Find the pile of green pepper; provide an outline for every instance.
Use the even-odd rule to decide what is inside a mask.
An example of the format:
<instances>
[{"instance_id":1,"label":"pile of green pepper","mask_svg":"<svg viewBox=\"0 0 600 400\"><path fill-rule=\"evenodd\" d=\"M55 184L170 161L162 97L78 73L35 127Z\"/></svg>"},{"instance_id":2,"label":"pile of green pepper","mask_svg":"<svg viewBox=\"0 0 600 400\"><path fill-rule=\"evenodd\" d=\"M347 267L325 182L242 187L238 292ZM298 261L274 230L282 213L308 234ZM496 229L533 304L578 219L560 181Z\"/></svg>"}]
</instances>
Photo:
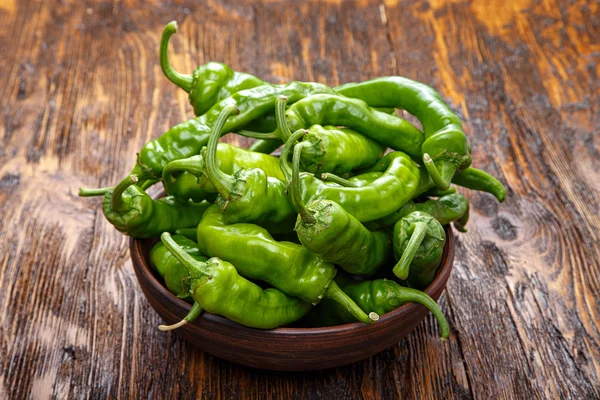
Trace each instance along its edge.
<instances>
[{"instance_id":1,"label":"pile of green pepper","mask_svg":"<svg viewBox=\"0 0 600 400\"><path fill-rule=\"evenodd\" d=\"M167 78L187 92L196 117L175 126L140 149L132 172L112 188L80 189L80 196L103 196L102 210L108 221L124 234L137 238L161 238L150 253L150 263L171 293L193 304L190 313L179 323L158 328L169 331L192 321L204 311L218 314L249 327L270 329L291 324L299 326L325 326L359 321L366 324L377 323L380 314L387 313L410 301L427 306L438 321L442 338L449 336L449 325L436 303L423 291L434 279L443 257L446 233L443 226L453 222L458 231L464 231L469 215L469 201L450 184L491 193L502 203L507 193L500 182L488 174L471 166L471 149L460 120L433 88L403 77L385 77L331 88L319 83L294 82L275 86L247 73L236 72L223 63L209 62L188 75L177 72L168 61L168 42L177 29L175 21L165 26L160 47L160 65ZM248 150L218 142L221 135L231 132L257 139ZM167 197L152 200L145 189L161 181ZM414 115L421 122L421 129L395 115L398 108ZM269 154L283 144L280 157Z\"/></svg>"}]
</instances>

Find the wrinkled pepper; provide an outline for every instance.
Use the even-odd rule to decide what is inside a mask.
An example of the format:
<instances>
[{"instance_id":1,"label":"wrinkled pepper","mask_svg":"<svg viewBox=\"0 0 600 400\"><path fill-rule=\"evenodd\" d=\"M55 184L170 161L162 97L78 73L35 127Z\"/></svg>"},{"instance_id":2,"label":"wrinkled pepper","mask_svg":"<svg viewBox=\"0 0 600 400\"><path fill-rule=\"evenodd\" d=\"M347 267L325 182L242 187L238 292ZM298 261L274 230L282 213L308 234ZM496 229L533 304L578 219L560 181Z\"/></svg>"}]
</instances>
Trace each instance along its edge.
<instances>
[{"instance_id":1,"label":"wrinkled pepper","mask_svg":"<svg viewBox=\"0 0 600 400\"><path fill-rule=\"evenodd\" d=\"M366 314L340 290L333 280L337 271L334 265L324 261L301 245L289 242L277 242L265 229L253 224L242 223L226 225L218 206L214 205L208 209L197 229L199 248L206 254L223 259L235 265L241 275L247 278L265 281L288 295L297 297L311 304L316 304L324 298L329 298L340 303L352 313L357 320L366 323L378 321L378 315L374 313Z\"/></svg>"},{"instance_id":2,"label":"wrinkled pepper","mask_svg":"<svg viewBox=\"0 0 600 400\"><path fill-rule=\"evenodd\" d=\"M90 189L80 188L79 196L86 197L103 195L102 208L104 214L108 221L118 230L124 234L136 238L147 238L156 237L165 232L172 232L177 229L197 226L210 203L206 202L196 203L190 201L182 204L170 196L154 200L140 187L134 185L138 178L134 175L130 175L114 188Z\"/></svg>"},{"instance_id":3,"label":"wrinkled pepper","mask_svg":"<svg viewBox=\"0 0 600 400\"><path fill-rule=\"evenodd\" d=\"M305 206L300 191L300 155L306 142L299 142L294 149L291 189L291 196L294 204L299 213L295 228L301 243L308 249L324 260L337 264L347 272L359 275L371 275L389 259L392 253L392 246L389 234L382 230L371 232L337 203L329 200L318 199Z\"/></svg>"},{"instance_id":4,"label":"wrinkled pepper","mask_svg":"<svg viewBox=\"0 0 600 400\"><path fill-rule=\"evenodd\" d=\"M190 276L186 267L177 260L162 242L157 242L151 250L149 256L151 265L163 279L168 290L178 297L187 300L191 300L190 285ZM173 235L172 240L184 251L197 261L203 262L209 259L201 253L198 247L197 243L181 235Z\"/></svg>"},{"instance_id":5,"label":"wrinkled pepper","mask_svg":"<svg viewBox=\"0 0 600 400\"><path fill-rule=\"evenodd\" d=\"M397 151L388 154L382 159L386 167L384 172L375 180L361 187L345 187L326 183L310 174L303 174L300 178L302 199L305 204L317 199L326 199L336 202L360 222L367 222L381 218L395 211L413 197L419 185L419 172L418 165L402 152ZM286 160L291 149L305 133L301 130L294 133L286 143L280 157L280 166L287 180L291 180L292 171Z\"/></svg>"},{"instance_id":6,"label":"wrinkled pepper","mask_svg":"<svg viewBox=\"0 0 600 400\"><path fill-rule=\"evenodd\" d=\"M274 288L264 289L239 275L236 269L232 264L214 257L204 262L196 260L186 252L171 238L170 234L165 232L161 236L162 243L188 271L191 278L190 286L192 297L197 305L190 310L197 315L203 309L211 313L223 316L242 325L262 329L271 329L286 325L299 319L310 310L311 305L297 298L291 297ZM189 321L189 314L182 322L167 327L163 326L161 330L168 330L177 328Z\"/></svg>"},{"instance_id":7,"label":"wrinkled pepper","mask_svg":"<svg viewBox=\"0 0 600 400\"><path fill-rule=\"evenodd\" d=\"M393 237L394 253L398 263L393 267L393 272L399 279L407 280L410 285L420 289L424 288L432 282L442 259L444 246L446 239L444 228L435 218L423 212L415 211L400 219L394 227Z\"/></svg>"},{"instance_id":8,"label":"wrinkled pepper","mask_svg":"<svg viewBox=\"0 0 600 400\"><path fill-rule=\"evenodd\" d=\"M286 184L279 179L270 177L260 168L240 169L231 176L218 168L216 158L217 146L222 126L230 115L235 114L238 109L234 106L228 106L223 109L220 117L215 124L207 148L203 149L202 155L206 161L205 173L219 193L216 203L220 206L225 223L230 224L241 222L254 223L263 227L273 233L286 233L292 230L296 217L296 213L286 193Z\"/></svg>"},{"instance_id":9,"label":"wrinkled pepper","mask_svg":"<svg viewBox=\"0 0 600 400\"><path fill-rule=\"evenodd\" d=\"M242 90L249 89L266 84L264 81L250 74L234 71L225 64L217 62L209 62L196 68L191 75L181 74L172 67L168 55L168 47L171 36L176 33L178 29L176 20L165 25L160 44L160 63L163 73L169 80L189 94L189 100L196 116L202 115L215 104Z\"/></svg>"},{"instance_id":10,"label":"wrinkled pepper","mask_svg":"<svg viewBox=\"0 0 600 400\"><path fill-rule=\"evenodd\" d=\"M448 339L450 332L449 325L444 315L435 301L425 293L417 289L404 287L391 280L382 279L367 281L354 281L340 275L335 279L341 289L363 309L372 309L382 315L394 310L407 303L416 303L425 306L437 319L440 330L441 339ZM325 300L311 310L304 320L313 326L331 326L345 324L354 322L351 316L339 305L329 300Z\"/></svg>"},{"instance_id":11,"label":"wrinkled pepper","mask_svg":"<svg viewBox=\"0 0 600 400\"><path fill-rule=\"evenodd\" d=\"M398 76L379 78L359 83L350 83L336 87L335 91L345 96L364 100L370 107L393 107L403 109L417 117L421 123L425 137L420 152L423 162L436 185L443 190L447 189L455 173L469 167L471 162L471 149L459 118L441 98L437 91L422 83Z\"/></svg>"}]
</instances>

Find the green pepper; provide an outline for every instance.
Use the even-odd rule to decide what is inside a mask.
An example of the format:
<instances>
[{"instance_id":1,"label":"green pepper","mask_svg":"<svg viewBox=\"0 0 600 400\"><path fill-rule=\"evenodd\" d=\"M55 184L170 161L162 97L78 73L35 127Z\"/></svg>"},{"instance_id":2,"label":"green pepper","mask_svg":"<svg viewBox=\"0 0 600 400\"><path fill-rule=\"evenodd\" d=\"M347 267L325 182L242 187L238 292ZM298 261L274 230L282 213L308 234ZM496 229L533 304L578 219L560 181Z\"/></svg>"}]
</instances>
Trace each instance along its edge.
<instances>
[{"instance_id":1,"label":"green pepper","mask_svg":"<svg viewBox=\"0 0 600 400\"><path fill-rule=\"evenodd\" d=\"M190 276L187 268L177 260L162 242L157 242L151 250L149 256L151 266L155 268L158 273L163 279L167 288L176 296L185 300L191 300L190 285ZM198 247L197 243L183 236L175 235L171 238L179 247L197 261L203 262L209 259L201 253Z\"/></svg>"},{"instance_id":2,"label":"green pepper","mask_svg":"<svg viewBox=\"0 0 600 400\"><path fill-rule=\"evenodd\" d=\"M299 173L301 153L306 142L301 142L294 148L291 188L292 200L299 214L295 228L301 243L308 249L323 259L338 265L347 272L360 275L371 275L390 258L392 247L389 234L382 230L371 232L337 203L332 201L320 199L305 205L302 200L300 190L300 173Z\"/></svg>"},{"instance_id":3,"label":"green pepper","mask_svg":"<svg viewBox=\"0 0 600 400\"><path fill-rule=\"evenodd\" d=\"M189 100L197 116L202 115L215 104L237 92L266 84L267 83L252 75L235 71L225 64L216 62L209 62L196 68L191 76L179 73L171 66L168 55L168 46L171 36L177 32L177 21L172 21L165 26L160 43L160 63L162 71L169 80L184 90L189 93Z\"/></svg>"},{"instance_id":4,"label":"green pepper","mask_svg":"<svg viewBox=\"0 0 600 400\"><path fill-rule=\"evenodd\" d=\"M228 318L242 325L262 329L271 329L286 325L299 319L310 310L311 305L297 298L291 297L276 289L263 289L239 275L236 269L232 264L214 257L204 262L196 260L186 252L165 232L161 236L162 243L188 271L191 278L191 294L197 305L196 309L192 308L191 312L198 314L200 309ZM168 327L162 326L162 330L169 330L182 326L183 322Z\"/></svg>"},{"instance_id":5,"label":"green pepper","mask_svg":"<svg viewBox=\"0 0 600 400\"><path fill-rule=\"evenodd\" d=\"M274 108L277 96L285 94L290 102L294 102L311 94L332 92L330 88L324 85L316 83L309 83L293 82L286 85L272 86L262 86L238 92L214 105L207 113L177 125L156 139L149 142L143 147L138 155L138 160L131 173L139 176L141 185L148 181L160 179L163 170L166 164L174 160L190 157L199 153L202 147L206 145L212 129L224 107L234 104L240 112L237 116L228 119L221 133L222 134L240 129L250 122Z\"/></svg>"},{"instance_id":6,"label":"green pepper","mask_svg":"<svg viewBox=\"0 0 600 400\"><path fill-rule=\"evenodd\" d=\"M311 172L329 172L340 174L367 167L375 163L383 154L385 147L369 138L349 128L338 128L334 126L328 126L312 125L303 140L305 144L301 162L305 170Z\"/></svg>"},{"instance_id":7,"label":"green pepper","mask_svg":"<svg viewBox=\"0 0 600 400\"><path fill-rule=\"evenodd\" d=\"M220 206L224 221L228 224L242 222L255 223L274 233L286 233L292 230L296 217L296 213L286 193L286 186L284 182L276 178L269 177L261 168L241 169L230 175L219 169L216 160L217 146L222 126L231 114L237 112L236 106L227 106L223 110L219 119L215 124L207 148L203 149L203 156L206 161L205 173L220 194L216 202Z\"/></svg>"},{"instance_id":8,"label":"green pepper","mask_svg":"<svg viewBox=\"0 0 600 400\"><path fill-rule=\"evenodd\" d=\"M469 216L469 202L464 196L455 193L444 196L436 200L431 199L424 202L418 203L411 200L399 209L383 218L376 221L379 226L386 227L394 226L399 220L411 213L417 211L424 212L433 217L443 225L454 222L458 230L465 231L464 226L468 220Z\"/></svg>"},{"instance_id":9,"label":"green pepper","mask_svg":"<svg viewBox=\"0 0 600 400\"><path fill-rule=\"evenodd\" d=\"M373 140L349 128L339 128L329 125L324 127L318 124L310 127L303 139L303 147L301 164L307 172L330 172L336 174L341 174L373 165L383 154L385 147ZM285 106L287 102L287 98L280 96L277 103L276 116L278 127L284 141L288 140L292 133L288 125L285 113Z\"/></svg>"},{"instance_id":10,"label":"green pepper","mask_svg":"<svg viewBox=\"0 0 600 400\"><path fill-rule=\"evenodd\" d=\"M130 175L114 188L90 189L80 189L79 196L86 197L104 195L102 206L103 212L108 221L119 231L134 238L147 238L156 237L166 231L171 232L177 229L197 226L205 211L211 204L207 202L198 203L190 202L182 204L178 202L171 196L153 200L141 187L135 186L138 176Z\"/></svg>"},{"instance_id":11,"label":"green pepper","mask_svg":"<svg viewBox=\"0 0 600 400\"><path fill-rule=\"evenodd\" d=\"M404 287L393 281L385 279L381 279L369 281L353 281L340 275L335 279L341 289L363 309L374 309L381 315L394 310L407 303L415 303L423 305L434 315L438 322L442 339L449 338L450 329L446 318L435 301L425 293L416 289ZM307 314L306 319L312 326L328 326L339 325L353 322L351 316L339 305L328 300L324 300Z\"/></svg>"},{"instance_id":12,"label":"green pepper","mask_svg":"<svg viewBox=\"0 0 600 400\"><path fill-rule=\"evenodd\" d=\"M356 130L362 134L384 145L404 152L415 158L421 158L421 147L425 138L422 132L408 122L396 116L372 109L363 101L359 99L354 99L338 95L325 93L326 94L315 94L300 100L289 107L285 114L291 131L308 128L316 124L344 126Z\"/></svg>"},{"instance_id":13,"label":"green pepper","mask_svg":"<svg viewBox=\"0 0 600 400\"><path fill-rule=\"evenodd\" d=\"M301 245L289 242L277 242L265 229L253 224L243 223L227 225L218 206L214 205L208 209L198 226L197 237L200 250L206 254L223 259L234 264L241 275L247 278L265 281L288 295L298 297L311 304L316 304L323 298L330 298L342 304L361 322L370 323L378 320L378 315L374 313L367 315L338 288L333 279L337 271L333 264L324 261Z\"/></svg>"},{"instance_id":14,"label":"green pepper","mask_svg":"<svg viewBox=\"0 0 600 400\"><path fill-rule=\"evenodd\" d=\"M403 109L417 117L421 123L425 137L421 150L422 159L429 173L437 186L444 190L448 188L455 173L469 167L471 162L470 147L459 118L441 98L437 91L426 85L406 78L394 76L379 78L360 83L350 83L336 87L335 91L345 96L364 100L370 107L393 107Z\"/></svg>"},{"instance_id":15,"label":"green pepper","mask_svg":"<svg viewBox=\"0 0 600 400\"><path fill-rule=\"evenodd\" d=\"M419 185L419 172L418 165L402 152L397 151L388 154L380 162L385 166L385 170L379 178L370 183L360 187L344 187L326 183L309 174L305 174L300 178L302 199L306 205L315 199L325 199L333 201L340 205L360 222L367 222L384 217L399 208L413 197ZM301 130L292 135L285 145L280 157L280 166L287 180L291 180L291 169L286 161L291 148L295 145L296 141L304 135Z\"/></svg>"},{"instance_id":16,"label":"green pepper","mask_svg":"<svg viewBox=\"0 0 600 400\"><path fill-rule=\"evenodd\" d=\"M173 195L177 200L184 201L191 199L196 202L206 199L210 200L212 194L216 198L218 191L206 175L205 166L205 158L201 155L196 155L188 158L172 161L166 165L163 170L162 179L165 190L168 194ZM224 143L218 143L216 161L219 167L224 173L232 174L243 168L261 168L267 176L284 180L279 164L278 158L240 148Z\"/></svg>"},{"instance_id":17,"label":"green pepper","mask_svg":"<svg viewBox=\"0 0 600 400\"><path fill-rule=\"evenodd\" d=\"M393 236L394 252L398 262L392 271L399 279L406 280L415 288L424 288L432 282L438 267L442 259L446 237L444 229L438 221L427 213L416 211L405 216L395 224Z\"/></svg>"},{"instance_id":18,"label":"green pepper","mask_svg":"<svg viewBox=\"0 0 600 400\"><path fill-rule=\"evenodd\" d=\"M495 196L499 202L503 202L506 197L506 190L502 184L495 178L484 171L470 167L454 176L452 182L460 186L475 190L487 192Z\"/></svg>"}]
</instances>

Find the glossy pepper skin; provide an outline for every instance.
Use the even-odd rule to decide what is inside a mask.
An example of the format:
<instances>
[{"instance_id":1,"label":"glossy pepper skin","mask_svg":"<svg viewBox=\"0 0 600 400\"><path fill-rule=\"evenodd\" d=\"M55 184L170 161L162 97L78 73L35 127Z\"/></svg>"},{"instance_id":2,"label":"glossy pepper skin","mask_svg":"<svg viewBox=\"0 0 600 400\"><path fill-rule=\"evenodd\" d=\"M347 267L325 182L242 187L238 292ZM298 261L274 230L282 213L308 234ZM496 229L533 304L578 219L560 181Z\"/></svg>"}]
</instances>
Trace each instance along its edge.
<instances>
[{"instance_id":1,"label":"glossy pepper skin","mask_svg":"<svg viewBox=\"0 0 600 400\"><path fill-rule=\"evenodd\" d=\"M299 213L295 228L301 243L308 249L324 260L337 264L347 272L359 275L371 275L391 257L392 251L391 239L388 233L384 231L370 231L338 204L328 200L316 200L307 205L303 203L300 191L300 176L299 172L300 156L305 142L300 142L294 149L291 191L293 202Z\"/></svg>"},{"instance_id":2,"label":"glossy pepper skin","mask_svg":"<svg viewBox=\"0 0 600 400\"><path fill-rule=\"evenodd\" d=\"M211 200L211 194L216 198L218 191L206 175L205 168L205 159L201 154L184 159L172 161L164 167L162 177L163 185L167 194L172 195L178 200L184 202L190 200L197 202L207 199ZM240 148L224 143L218 143L216 161L219 169L227 174L233 174L242 169L261 168L267 176L283 180L284 176L280 170L278 158Z\"/></svg>"},{"instance_id":3,"label":"glossy pepper skin","mask_svg":"<svg viewBox=\"0 0 600 400\"><path fill-rule=\"evenodd\" d=\"M383 217L398 209L413 197L419 185L419 174L418 165L402 152L392 152L384 157L382 163L386 163L386 168L379 178L370 183L360 187L346 187L328 184L310 175L305 174L300 178L302 198L305 204L318 199L325 199L333 201L340 205L360 222L372 221ZM291 179L291 170L285 161L292 147L302 135L301 131L293 134L286 143L280 157L280 165L287 179Z\"/></svg>"},{"instance_id":4,"label":"glossy pepper skin","mask_svg":"<svg viewBox=\"0 0 600 400\"><path fill-rule=\"evenodd\" d=\"M191 76L179 73L171 66L168 55L168 46L170 38L178 29L176 20L165 25L160 44L160 62L162 71L169 80L184 90L189 93L189 100L194 110L194 114L198 116L203 114L215 104L239 91L265 85L264 81L250 74L234 71L224 63L210 62L197 67Z\"/></svg>"},{"instance_id":5,"label":"glossy pepper skin","mask_svg":"<svg viewBox=\"0 0 600 400\"><path fill-rule=\"evenodd\" d=\"M211 205L207 202L198 203L188 202L183 205L170 196L154 200L141 188L135 185L138 178L134 175L127 178L114 188L92 189L80 189L79 195L83 197L103 195L102 208L104 214L108 221L118 230L124 234L136 238L147 238L156 237L165 232L171 232L177 229L197 226L206 210Z\"/></svg>"},{"instance_id":6,"label":"glossy pepper skin","mask_svg":"<svg viewBox=\"0 0 600 400\"><path fill-rule=\"evenodd\" d=\"M186 267L177 260L162 242L157 242L150 251L150 259L151 265L163 279L167 288L175 295L185 300L191 300L190 285L190 276ZM197 243L183 236L173 234L172 239L181 249L197 261L204 262L209 259L201 253L198 247Z\"/></svg>"},{"instance_id":7,"label":"glossy pepper skin","mask_svg":"<svg viewBox=\"0 0 600 400\"><path fill-rule=\"evenodd\" d=\"M475 190L487 192L495 196L499 202L503 202L506 197L506 190L502 184L495 178L484 171L470 167L454 176L452 182L460 186Z\"/></svg>"},{"instance_id":8,"label":"glossy pepper skin","mask_svg":"<svg viewBox=\"0 0 600 400\"><path fill-rule=\"evenodd\" d=\"M470 166L471 160L471 149L459 118L447 105L441 98L437 91L426 85L403 77L394 76L378 78L360 83L351 83L335 87L335 91L345 96L361 99L372 107L393 107L403 109L417 117L422 125L425 136L421 151L423 161L437 186L444 190L448 188L452 178L455 173Z\"/></svg>"},{"instance_id":9,"label":"glossy pepper skin","mask_svg":"<svg viewBox=\"0 0 600 400\"><path fill-rule=\"evenodd\" d=\"M383 279L368 281L353 281L340 275L335 280L345 293L350 297L363 309L374 309L381 315L394 310L407 303L416 303L424 306L434 315L438 322L441 339L449 338L450 329L446 318L435 301L424 292L411 288L403 287L394 281ZM328 326L339 325L353 322L347 311L335 303L325 300L314 308L307 316L312 325L319 326Z\"/></svg>"},{"instance_id":10,"label":"glossy pepper skin","mask_svg":"<svg viewBox=\"0 0 600 400\"><path fill-rule=\"evenodd\" d=\"M293 82L285 85L273 86L265 85L235 93L230 97L216 104L203 115L179 124L169 130L158 138L147 143L140 151L137 162L131 173L140 176L140 185L147 181L160 179L165 165L174 160L190 157L199 153L202 147L206 145L212 129L224 107L232 105L236 106L241 113L228 119L222 130L221 134L238 130L257 118L274 109L277 96L284 95L288 97L288 102L294 102L311 94L332 92L325 84Z\"/></svg>"},{"instance_id":11,"label":"glossy pepper skin","mask_svg":"<svg viewBox=\"0 0 600 400\"><path fill-rule=\"evenodd\" d=\"M239 275L235 267L231 264L214 257L204 262L197 261L182 249L171 237L167 232L160 237L164 245L182 265L186 267L191 278L191 294L195 302L203 309L214 314L220 315L246 326L262 329L271 329L285 325L297 320L309 311L311 305L296 298L288 296L276 289L263 289Z\"/></svg>"},{"instance_id":12,"label":"glossy pepper skin","mask_svg":"<svg viewBox=\"0 0 600 400\"><path fill-rule=\"evenodd\" d=\"M265 229L253 224L242 223L226 225L218 206L214 205L208 209L197 228L199 248L206 254L226 260L234 264L241 275L247 278L265 281L288 295L297 297L311 304L316 304L323 298L331 298L345 306L360 321L370 323L379 319L376 314L367 315L342 292L333 281L336 271L334 265L324 261L301 245L289 242L277 242Z\"/></svg>"},{"instance_id":13,"label":"glossy pepper skin","mask_svg":"<svg viewBox=\"0 0 600 400\"><path fill-rule=\"evenodd\" d=\"M388 147L402 151L415 158L421 158L421 148L425 138L422 132L408 122L396 116L372 109L363 101L359 99L354 99L338 95L324 93L326 94L316 94L298 101L289 107L285 114L291 131L309 128L314 125L327 125L344 126L355 130Z\"/></svg>"},{"instance_id":14,"label":"glossy pepper skin","mask_svg":"<svg viewBox=\"0 0 600 400\"><path fill-rule=\"evenodd\" d=\"M221 127L230 115L238 110L234 106L229 106L224 108L220 118L215 124L213 131L208 143L208 147L203 150L202 154L206 162L205 171L206 175L219 192L219 196L216 202L220 207L225 223L230 224L241 222L255 223L265 228L271 233L286 233L292 230L296 217L296 213L292 204L286 193L286 184L279 179L268 177L264 170L260 168L246 169L241 169L230 175L219 169L217 165L216 157L218 140L220 136Z\"/></svg>"},{"instance_id":15,"label":"glossy pepper skin","mask_svg":"<svg viewBox=\"0 0 600 400\"><path fill-rule=\"evenodd\" d=\"M309 172L330 172L336 174L341 174L373 165L383 154L385 147L377 142L349 128L340 128L331 125L323 126L317 124L309 127L306 134L303 138L303 149L300 161L304 169ZM287 103L287 98L280 96L278 99L275 113L279 131L286 142L292 134L285 115L285 107Z\"/></svg>"},{"instance_id":16,"label":"glossy pepper skin","mask_svg":"<svg viewBox=\"0 0 600 400\"><path fill-rule=\"evenodd\" d=\"M421 289L430 284L434 277L442 258L446 235L443 227L435 218L423 212L415 211L400 219L394 227L393 239L394 251L397 260L399 260L393 270L394 274L399 278L405 280L414 287Z\"/></svg>"},{"instance_id":17,"label":"glossy pepper skin","mask_svg":"<svg viewBox=\"0 0 600 400\"><path fill-rule=\"evenodd\" d=\"M456 193L443 196L438 199L432 199L419 203L411 200L399 209L385 217L376 221L379 226L386 227L394 226L399 220L411 213L417 211L423 212L433 217L443 225L453 222L456 228L461 231L465 231L464 227L468 220L469 216L469 201L462 195Z\"/></svg>"},{"instance_id":18,"label":"glossy pepper skin","mask_svg":"<svg viewBox=\"0 0 600 400\"><path fill-rule=\"evenodd\" d=\"M320 172L331 172L337 174L341 174L355 170L365 168L375 163L383 154L386 147L351 129L328 126L312 125L303 140L304 146L301 163L306 171L315 173Z\"/></svg>"}]
</instances>

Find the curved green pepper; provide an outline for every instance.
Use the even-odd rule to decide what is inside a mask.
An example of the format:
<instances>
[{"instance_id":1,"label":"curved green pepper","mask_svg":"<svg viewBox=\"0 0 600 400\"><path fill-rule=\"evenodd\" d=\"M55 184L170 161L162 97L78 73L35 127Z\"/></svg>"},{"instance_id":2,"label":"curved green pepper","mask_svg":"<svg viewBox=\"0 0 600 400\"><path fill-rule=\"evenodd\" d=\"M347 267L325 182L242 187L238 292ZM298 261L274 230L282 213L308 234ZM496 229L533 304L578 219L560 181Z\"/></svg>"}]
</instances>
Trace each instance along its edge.
<instances>
[{"instance_id":1,"label":"curved green pepper","mask_svg":"<svg viewBox=\"0 0 600 400\"><path fill-rule=\"evenodd\" d=\"M465 231L464 227L468 220L469 216L469 202L463 195L454 193L444 196L436 200L431 199L421 203L410 201L396 211L383 218L376 221L379 226L386 227L394 226L399 220L411 213L417 211L423 212L433 217L443 225L445 225L451 222L455 222L455 227L460 231Z\"/></svg>"},{"instance_id":2,"label":"curved green pepper","mask_svg":"<svg viewBox=\"0 0 600 400\"><path fill-rule=\"evenodd\" d=\"M233 176L225 173L218 168L216 160L217 146L222 126L231 114L237 112L236 106L227 106L223 110L219 119L215 124L207 148L203 149L203 155L206 162L205 173L220 194L216 202L220 206L224 221L228 224L242 222L255 223L266 228L273 233L286 233L291 231L296 218L296 213L286 193L286 184L278 179L269 177L261 168L241 169L235 172Z\"/></svg>"},{"instance_id":3,"label":"curved green pepper","mask_svg":"<svg viewBox=\"0 0 600 400\"><path fill-rule=\"evenodd\" d=\"M402 151L416 158L421 158L421 147L425 138L422 132L408 122L396 116L372 109L363 101L359 99L354 99L338 95L324 93L326 94L316 94L298 101L289 107L285 113L291 131L309 128L314 125L329 125L344 126L355 130L386 146Z\"/></svg>"},{"instance_id":4,"label":"curved green pepper","mask_svg":"<svg viewBox=\"0 0 600 400\"><path fill-rule=\"evenodd\" d=\"M389 234L383 230L371 232L361 224L358 220L348 213L338 204L332 201L319 199L312 202L307 206L302 201L300 190L300 156L305 142L301 142L294 148L291 188L292 200L299 213L295 228L301 243L308 249L323 259L338 265L347 272L360 275L371 275L390 258L392 247Z\"/></svg>"},{"instance_id":5,"label":"curved green pepper","mask_svg":"<svg viewBox=\"0 0 600 400\"><path fill-rule=\"evenodd\" d=\"M240 91L214 105L207 113L177 125L156 139L145 144L139 153L137 162L131 173L138 175L140 179L140 185L149 180L155 180L159 179L166 164L174 160L190 157L199 153L202 147L206 145L212 129L224 107L231 105L235 105L241 113L228 119L222 130L221 134L238 130L251 121L263 115L274 108L277 96L284 95L288 97L288 101L294 102L311 94L332 92L330 88L324 85L316 83L309 83L293 82L286 85L272 86L265 85L251 89Z\"/></svg>"},{"instance_id":6,"label":"curved green pepper","mask_svg":"<svg viewBox=\"0 0 600 400\"><path fill-rule=\"evenodd\" d=\"M350 297L363 309L374 309L381 315L394 310L407 303L416 303L425 306L437 319L440 329L441 339L449 338L450 329L446 318L435 301L425 293L416 289L404 287L393 281L385 279L381 279L369 281L353 281L340 275L335 280L345 293ZM328 326L339 325L353 322L351 316L338 304L325 300L309 312L306 319L314 326Z\"/></svg>"},{"instance_id":7,"label":"curved green pepper","mask_svg":"<svg viewBox=\"0 0 600 400\"><path fill-rule=\"evenodd\" d=\"M330 298L344 305L360 322L369 323L378 320L378 315L373 313L368 316L338 288L333 279L336 273L334 265L324 261L301 245L289 242L279 242L274 240L267 230L253 224L242 223L227 225L217 205L207 210L198 227L198 247L205 253L233 263L241 275L247 278L265 281L288 295L298 297L311 304L316 304L323 298Z\"/></svg>"},{"instance_id":8,"label":"curved green pepper","mask_svg":"<svg viewBox=\"0 0 600 400\"><path fill-rule=\"evenodd\" d=\"M250 74L234 71L225 64L217 62L209 62L196 68L192 75L185 75L178 72L171 66L168 55L168 46L171 36L177 32L177 21L172 21L165 26L160 43L160 63L162 71L167 78L182 89L189 93L189 100L194 110L195 115L202 115L215 104L237 92L266 84L267 83Z\"/></svg>"},{"instance_id":9,"label":"curved green pepper","mask_svg":"<svg viewBox=\"0 0 600 400\"><path fill-rule=\"evenodd\" d=\"M368 184L361 187L345 187L326 183L306 173L300 178L302 198L305 204L317 199L325 199L333 201L340 205L360 222L367 222L384 217L399 208L413 197L419 185L419 166L404 153L396 151L388 154L382 160L386 168L379 178ZM302 137L303 131L298 131L292 135L285 145L280 157L280 166L287 180L291 180L291 170L286 160L291 149L298 139Z\"/></svg>"},{"instance_id":10,"label":"curved green pepper","mask_svg":"<svg viewBox=\"0 0 600 400\"><path fill-rule=\"evenodd\" d=\"M340 128L330 125L324 127L318 124L309 127L307 133L303 138L303 149L300 162L307 172L330 172L336 174L341 174L373 165L383 154L385 147L373 140L349 128ZM292 134L285 115L285 107L287 103L287 98L279 96L275 113L280 134L286 142Z\"/></svg>"},{"instance_id":11,"label":"curved green pepper","mask_svg":"<svg viewBox=\"0 0 600 400\"><path fill-rule=\"evenodd\" d=\"M469 189L487 192L495 196L499 202L503 202L506 197L506 190L502 184L496 178L481 170L470 167L455 175L452 182L458 185Z\"/></svg>"},{"instance_id":12,"label":"curved green pepper","mask_svg":"<svg viewBox=\"0 0 600 400\"><path fill-rule=\"evenodd\" d=\"M264 290L257 285L240 276L232 264L213 257L205 262L197 261L182 249L171 237L168 233L164 233L161 237L163 244L188 271L191 278L191 294L197 305L197 309L192 308L192 312L199 313L200 308L217 315L221 315L245 326L262 329L271 329L286 325L299 319L310 310L311 305L298 299L286 295L280 291L272 288ZM179 323L168 327L163 326L162 330L175 329L183 324Z\"/></svg>"},{"instance_id":13,"label":"curved green pepper","mask_svg":"<svg viewBox=\"0 0 600 400\"><path fill-rule=\"evenodd\" d=\"M443 249L446 238L444 228L435 218L423 212L415 211L400 219L394 227L393 240L395 257L399 260L392 271L398 278L408 281L413 287L424 288L433 280L443 255Z\"/></svg>"},{"instance_id":14,"label":"curved green pepper","mask_svg":"<svg viewBox=\"0 0 600 400\"><path fill-rule=\"evenodd\" d=\"M191 199L196 202L211 198L211 194L215 196L218 192L206 175L205 166L205 158L201 155L196 155L188 158L172 161L164 167L162 177L163 185L167 194L172 195L178 200L185 201ZM233 174L243 168L249 169L256 168L262 169L267 176L283 180L284 176L281 171L278 158L230 145L226 143L218 143L216 161L220 170L227 174Z\"/></svg>"},{"instance_id":15,"label":"curved green pepper","mask_svg":"<svg viewBox=\"0 0 600 400\"><path fill-rule=\"evenodd\" d=\"M349 128L339 128L331 126L312 125L303 140L303 149L301 163L305 170L309 172L330 172L336 174L342 174L354 170L368 167L376 162L383 154L386 147Z\"/></svg>"},{"instance_id":16,"label":"curved green pepper","mask_svg":"<svg viewBox=\"0 0 600 400\"><path fill-rule=\"evenodd\" d=\"M177 229L197 226L210 203L206 202L199 203L189 202L182 204L178 202L171 196L154 200L141 188L135 185L137 179L136 175L131 175L114 188L90 189L80 189L79 196L86 197L104 195L102 206L103 212L108 221L119 231L134 238L145 238L156 237L165 232L171 232Z\"/></svg>"},{"instance_id":17,"label":"curved green pepper","mask_svg":"<svg viewBox=\"0 0 600 400\"><path fill-rule=\"evenodd\" d=\"M151 266L155 268L158 273L163 279L167 288L176 296L185 300L191 300L190 285L190 276L187 268L177 260L162 242L157 242L151 250L149 256ZM198 247L197 243L183 236L177 235L173 235L172 240L184 251L197 261L203 262L209 259L201 253Z\"/></svg>"},{"instance_id":18,"label":"curved green pepper","mask_svg":"<svg viewBox=\"0 0 600 400\"><path fill-rule=\"evenodd\" d=\"M425 140L422 144L421 154L426 167L437 186L444 190L448 188L455 173L468 167L471 163L470 148L467 138L462 128L462 123L458 117L441 98L437 91L422 83L398 76L378 78L360 83L350 83L336 87L335 91L345 96L361 99L372 107L394 107L403 109L417 117L422 124Z\"/></svg>"}]
</instances>

